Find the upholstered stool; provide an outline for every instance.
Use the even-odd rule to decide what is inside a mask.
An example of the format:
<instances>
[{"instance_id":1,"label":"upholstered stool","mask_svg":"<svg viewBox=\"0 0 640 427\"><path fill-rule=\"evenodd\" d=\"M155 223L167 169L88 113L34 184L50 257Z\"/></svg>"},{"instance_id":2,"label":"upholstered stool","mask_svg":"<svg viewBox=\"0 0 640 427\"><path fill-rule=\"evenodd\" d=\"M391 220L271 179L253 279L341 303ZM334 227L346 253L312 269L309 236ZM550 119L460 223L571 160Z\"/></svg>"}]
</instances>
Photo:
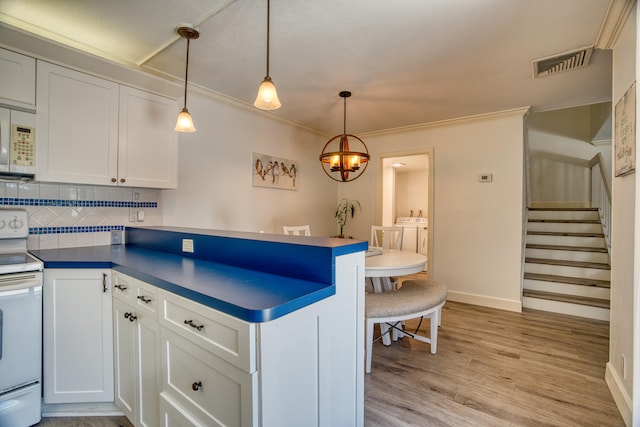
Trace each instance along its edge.
<instances>
[{"instance_id":1,"label":"upholstered stool","mask_svg":"<svg viewBox=\"0 0 640 427\"><path fill-rule=\"evenodd\" d=\"M365 301L366 333L366 374L371 372L371 357L373 342L374 325L379 323L382 335L393 331L399 337L407 336L430 344L432 354L436 354L437 348L437 331L441 321L441 310L446 300L447 294L447 289L443 282L435 280L405 280L397 291L367 294ZM430 338L408 332L398 327L403 321L419 317L430 317Z\"/></svg>"}]
</instances>

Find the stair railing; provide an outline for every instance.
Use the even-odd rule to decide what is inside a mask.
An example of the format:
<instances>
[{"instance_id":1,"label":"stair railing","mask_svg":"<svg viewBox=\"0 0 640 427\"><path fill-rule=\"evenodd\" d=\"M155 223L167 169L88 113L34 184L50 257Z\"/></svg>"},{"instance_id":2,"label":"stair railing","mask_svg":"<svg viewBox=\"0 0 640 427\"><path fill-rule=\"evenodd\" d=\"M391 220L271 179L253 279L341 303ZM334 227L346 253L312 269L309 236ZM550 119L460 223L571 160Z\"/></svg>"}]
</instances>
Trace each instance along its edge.
<instances>
[{"instance_id":1,"label":"stair railing","mask_svg":"<svg viewBox=\"0 0 640 427\"><path fill-rule=\"evenodd\" d=\"M590 160L591 174L591 201L592 207L598 208L599 215L602 225L606 243L609 254L611 246L610 242L611 222L611 188L604 164L604 157L599 153Z\"/></svg>"}]
</instances>

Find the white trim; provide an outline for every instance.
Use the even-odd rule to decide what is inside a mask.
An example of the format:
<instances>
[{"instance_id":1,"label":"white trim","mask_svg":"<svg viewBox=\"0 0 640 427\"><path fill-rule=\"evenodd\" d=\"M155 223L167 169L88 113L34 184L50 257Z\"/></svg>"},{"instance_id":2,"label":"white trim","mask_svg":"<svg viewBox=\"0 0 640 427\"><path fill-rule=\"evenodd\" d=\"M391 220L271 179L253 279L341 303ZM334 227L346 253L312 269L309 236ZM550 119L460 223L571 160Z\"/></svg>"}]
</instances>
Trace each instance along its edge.
<instances>
[{"instance_id":1,"label":"white trim","mask_svg":"<svg viewBox=\"0 0 640 427\"><path fill-rule=\"evenodd\" d=\"M565 302L532 297L523 297L523 307L532 309L588 318L610 322L610 310L606 308L590 306Z\"/></svg>"},{"instance_id":2,"label":"white trim","mask_svg":"<svg viewBox=\"0 0 640 427\"><path fill-rule=\"evenodd\" d=\"M91 416L124 416L124 413L112 402L106 402L104 403L84 403L62 404L42 404L42 417L68 417Z\"/></svg>"},{"instance_id":3,"label":"white trim","mask_svg":"<svg viewBox=\"0 0 640 427\"><path fill-rule=\"evenodd\" d=\"M608 386L614 400L626 426L632 426L632 418L631 399L626 391L618 374L615 370L611 362L607 362L605 373L605 381Z\"/></svg>"},{"instance_id":4,"label":"white trim","mask_svg":"<svg viewBox=\"0 0 640 427\"><path fill-rule=\"evenodd\" d=\"M390 134L394 134L402 132L420 130L439 127L449 126L453 126L469 122L482 121L493 119L503 118L522 115L524 117L529 111L531 107L527 106L525 107L517 108L495 112L486 113L450 119L400 127L393 128L377 131L361 133L360 136L364 138L367 137L378 136Z\"/></svg>"},{"instance_id":5,"label":"white trim","mask_svg":"<svg viewBox=\"0 0 640 427\"><path fill-rule=\"evenodd\" d=\"M537 201L535 202L531 202L531 208L591 208L591 204L590 201Z\"/></svg>"},{"instance_id":6,"label":"white trim","mask_svg":"<svg viewBox=\"0 0 640 427\"><path fill-rule=\"evenodd\" d=\"M515 312L522 312L522 304L520 300L512 300L503 298L491 297L483 295L474 294L449 290L448 292L447 299L449 301L459 302L486 307L500 309Z\"/></svg>"}]
</instances>

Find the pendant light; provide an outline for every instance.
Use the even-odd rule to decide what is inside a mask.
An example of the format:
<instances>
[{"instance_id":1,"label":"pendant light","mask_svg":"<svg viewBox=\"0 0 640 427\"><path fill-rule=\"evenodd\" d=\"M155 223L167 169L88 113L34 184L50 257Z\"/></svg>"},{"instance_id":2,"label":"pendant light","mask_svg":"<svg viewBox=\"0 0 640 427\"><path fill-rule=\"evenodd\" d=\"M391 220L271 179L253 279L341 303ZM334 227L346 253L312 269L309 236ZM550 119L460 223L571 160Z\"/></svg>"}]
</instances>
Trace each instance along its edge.
<instances>
[{"instance_id":1,"label":"pendant light","mask_svg":"<svg viewBox=\"0 0 640 427\"><path fill-rule=\"evenodd\" d=\"M355 180L363 174L367 167L370 156L364 142L358 137L354 135L346 133L346 98L351 96L351 92L347 91L343 91L338 94L344 99L344 121L343 134L331 138L325 145L319 158L322 167L325 173L332 179L339 182L346 182Z\"/></svg>"},{"instance_id":2,"label":"pendant light","mask_svg":"<svg viewBox=\"0 0 640 427\"><path fill-rule=\"evenodd\" d=\"M270 44L270 0L267 0L267 39L266 62L266 75L259 88L257 96L254 102L254 106L263 110L274 110L280 108L281 104L278 98L276 88L269 74L269 60L270 52L269 48Z\"/></svg>"},{"instance_id":3,"label":"pendant light","mask_svg":"<svg viewBox=\"0 0 640 427\"><path fill-rule=\"evenodd\" d=\"M184 100L184 104L183 108L179 114L177 120L175 131L182 132L195 132L196 130L192 119L187 107L187 94L188 76L189 54L190 39L196 39L199 37L199 33L195 28L184 26L182 26L177 29L179 35L187 40L187 47L186 60L185 77Z\"/></svg>"}]
</instances>

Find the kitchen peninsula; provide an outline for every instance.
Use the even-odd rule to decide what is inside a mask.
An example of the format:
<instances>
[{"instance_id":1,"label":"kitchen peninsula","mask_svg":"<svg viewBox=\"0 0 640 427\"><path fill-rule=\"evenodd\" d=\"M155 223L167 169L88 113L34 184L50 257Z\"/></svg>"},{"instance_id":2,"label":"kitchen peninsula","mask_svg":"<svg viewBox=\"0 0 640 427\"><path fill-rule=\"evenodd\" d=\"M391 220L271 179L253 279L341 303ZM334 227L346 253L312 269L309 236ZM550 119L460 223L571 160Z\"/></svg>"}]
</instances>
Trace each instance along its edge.
<instances>
[{"instance_id":1,"label":"kitchen peninsula","mask_svg":"<svg viewBox=\"0 0 640 427\"><path fill-rule=\"evenodd\" d=\"M65 284L70 284L75 296L78 288L77 272L94 273L94 281L103 298L113 302L109 307L115 388L106 387L102 397L91 401L113 401L136 425L156 421L156 425L241 425L242 426L363 425L363 345L364 251L367 249L366 241L165 227L126 228L124 245L46 250L32 252L45 262L45 404L88 402L75 393L58 393L66 387L63 372L68 363L55 364L68 354L61 354L60 344L68 341L72 333L77 343L79 331L51 330L51 325L73 325L59 320L86 303L75 298L66 300Z\"/></svg>"}]
</instances>

